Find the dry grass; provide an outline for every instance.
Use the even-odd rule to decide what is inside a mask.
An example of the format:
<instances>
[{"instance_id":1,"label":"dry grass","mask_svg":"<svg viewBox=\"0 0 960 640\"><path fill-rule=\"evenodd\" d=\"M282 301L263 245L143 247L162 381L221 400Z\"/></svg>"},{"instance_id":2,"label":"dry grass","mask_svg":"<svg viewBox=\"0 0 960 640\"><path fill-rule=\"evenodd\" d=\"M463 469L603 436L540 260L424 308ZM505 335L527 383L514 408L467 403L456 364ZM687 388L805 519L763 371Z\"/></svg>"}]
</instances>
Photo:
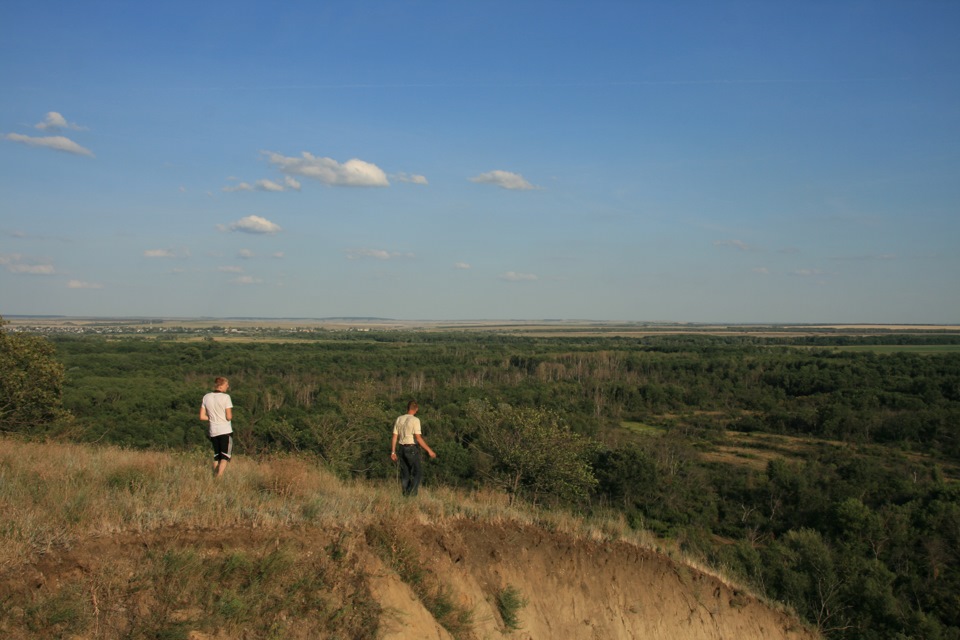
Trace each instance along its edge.
<instances>
[{"instance_id":1,"label":"dry grass","mask_svg":"<svg viewBox=\"0 0 960 640\"><path fill-rule=\"evenodd\" d=\"M505 524L537 527L570 539L595 543L624 542L664 554L706 573L716 573L683 558L679 551L643 531L632 531L621 514L611 512L587 520L573 513L512 504L504 494L487 490L467 492L445 487L424 488L416 502L403 498L393 483L344 482L308 458L285 456L236 459L221 480L212 477L207 451L161 453L60 443L38 444L0 437L0 586L21 585L0 598L0 634L11 638L62 637L187 637L187 629L227 633L229 637L373 637L382 613L362 573L361 540L378 531L383 540L393 540L390 524L414 520L434 528L451 528L464 519L492 525ZM86 569L60 587L28 592L18 577L29 564L57 563L97 541L121 545L120 540L154 540L135 545L91 572ZM472 612L454 605L443 582L417 583L418 565L412 564L406 578L427 608L456 637L471 638ZM408 559L393 543L386 564L403 568ZM312 627L290 626L309 609ZM223 532L221 542L196 543L208 538L208 532Z\"/></svg>"},{"instance_id":2,"label":"dry grass","mask_svg":"<svg viewBox=\"0 0 960 640\"><path fill-rule=\"evenodd\" d=\"M0 509L6 515L0 529L0 570L83 539L133 532L138 534L175 526L180 531L233 528L270 529L306 526L361 531L372 522L391 517L414 517L424 524L438 525L459 518L540 526L581 539L626 540L652 548L652 541L648 534L632 532L618 515L591 522L568 512L538 510L522 505L510 505L506 495L486 489L469 493L445 487L426 488L412 510L391 483L346 483L308 459L289 456L236 459L219 481L211 476L206 450L186 453L141 451L60 443L36 444L0 438Z\"/></svg>"}]
</instances>

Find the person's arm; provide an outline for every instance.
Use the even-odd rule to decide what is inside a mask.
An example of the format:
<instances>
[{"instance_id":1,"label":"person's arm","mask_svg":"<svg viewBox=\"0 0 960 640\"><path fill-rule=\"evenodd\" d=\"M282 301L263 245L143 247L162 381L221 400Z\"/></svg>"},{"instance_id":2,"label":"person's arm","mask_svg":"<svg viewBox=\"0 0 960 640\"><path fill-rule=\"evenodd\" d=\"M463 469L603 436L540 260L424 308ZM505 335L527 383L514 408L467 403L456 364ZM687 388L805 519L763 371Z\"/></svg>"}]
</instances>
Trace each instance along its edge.
<instances>
[{"instance_id":1,"label":"person's arm","mask_svg":"<svg viewBox=\"0 0 960 640\"><path fill-rule=\"evenodd\" d=\"M436 456L435 452L431 449L423 438L421 434L413 434L417 442L428 454L430 458L435 458Z\"/></svg>"},{"instance_id":2,"label":"person's arm","mask_svg":"<svg viewBox=\"0 0 960 640\"><path fill-rule=\"evenodd\" d=\"M208 421L209 418L204 405L201 405L199 416L200 421Z\"/></svg>"},{"instance_id":3,"label":"person's arm","mask_svg":"<svg viewBox=\"0 0 960 640\"><path fill-rule=\"evenodd\" d=\"M392 436L391 447L391 452L390 456L392 460L397 460L397 455L396 450L398 439L398 433L394 432Z\"/></svg>"},{"instance_id":4,"label":"person's arm","mask_svg":"<svg viewBox=\"0 0 960 640\"><path fill-rule=\"evenodd\" d=\"M227 421L231 421L232 419L232 408L226 408L225 411L225 417Z\"/></svg>"}]
</instances>

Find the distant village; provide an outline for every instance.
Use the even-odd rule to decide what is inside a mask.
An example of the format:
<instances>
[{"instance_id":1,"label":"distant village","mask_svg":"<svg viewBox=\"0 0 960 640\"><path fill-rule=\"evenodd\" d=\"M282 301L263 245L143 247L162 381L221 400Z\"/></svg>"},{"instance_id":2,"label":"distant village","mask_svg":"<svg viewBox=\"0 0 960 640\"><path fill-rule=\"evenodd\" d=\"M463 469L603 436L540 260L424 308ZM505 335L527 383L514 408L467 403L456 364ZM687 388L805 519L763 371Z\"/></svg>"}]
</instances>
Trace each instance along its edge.
<instances>
[{"instance_id":1,"label":"distant village","mask_svg":"<svg viewBox=\"0 0 960 640\"><path fill-rule=\"evenodd\" d=\"M200 337L234 336L267 337L286 337L308 334L320 334L334 332L369 332L372 328L359 326L339 326L335 327L301 326L282 327L274 326L249 326L237 327L217 325L199 327L181 326L169 324L144 324L143 322L127 323L113 321L101 323L83 323L65 322L61 324L48 323L40 324L18 324L7 327L9 331L48 335L109 335L126 336L141 335L147 337L155 337L168 336L172 338L185 336Z\"/></svg>"}]
</instances>

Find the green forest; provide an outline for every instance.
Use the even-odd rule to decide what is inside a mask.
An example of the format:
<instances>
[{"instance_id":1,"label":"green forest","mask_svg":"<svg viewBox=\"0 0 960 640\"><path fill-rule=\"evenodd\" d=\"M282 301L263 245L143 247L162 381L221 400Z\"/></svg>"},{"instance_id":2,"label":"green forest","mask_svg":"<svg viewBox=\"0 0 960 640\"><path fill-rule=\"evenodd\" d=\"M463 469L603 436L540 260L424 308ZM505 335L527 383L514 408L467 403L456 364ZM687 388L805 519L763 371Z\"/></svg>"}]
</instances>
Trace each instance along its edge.
<instances>
[{"instance_id":1,"label":"green forest","mask_svg":"<svg viewBox=\"0 0 960 640\"><path fill-rule=\"evenodd\" d=\"M960 336L953 334L822 335L797 338L684 334L641 337L525 337L478 331L375 331L359 333L319 331L306 338L286 341L55 335L45 338L25 333L0 332L0 430L28 437L52 437L149 449L195 449L207 456L205 429L198 417L200 399L219 374L230 378L237 457L285 453L307 456L347 477L394 481L396 472L388 456L391 424L410 398L419 401L424 436L439 456L427 464L425 483L471 488L494 486L527 503L585 514L611 514L678 543L686 552L792 607L831 639L960 638Z\"/></svg>"}]
</instances>

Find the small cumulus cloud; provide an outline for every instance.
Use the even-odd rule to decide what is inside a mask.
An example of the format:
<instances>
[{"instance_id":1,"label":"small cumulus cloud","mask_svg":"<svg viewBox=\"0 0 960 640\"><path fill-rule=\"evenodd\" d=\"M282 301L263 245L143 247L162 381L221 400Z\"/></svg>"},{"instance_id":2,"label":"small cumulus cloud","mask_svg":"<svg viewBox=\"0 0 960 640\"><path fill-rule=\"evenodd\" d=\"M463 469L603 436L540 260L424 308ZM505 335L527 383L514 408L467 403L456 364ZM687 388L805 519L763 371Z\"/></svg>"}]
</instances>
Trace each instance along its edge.
<instances>
[{"instance_id":1,"label":"small cumulus cloud","mask_svg":"<svg viewBox=\"0 0 960 640\"><path fill-rule=\"evenodd\" d=\"M241 182L237 184L230 186L226 186L222 188L222 192L232 192L253 191L254 187L250 184L246 182Z\"/></svg>"},{"instance_id":2,"label":"small cumulus cloud","mask_svg":"<svg viewBox=\"0 0 960 640\"><path fill-rule=\"evenodd\" d=\"M252 234L273 234L283 230L280 226L262 217L254 215L250 215L227 225L218 225L218 229L222 231L237 231Z\"/></svg>"},{"instance_id":3,"label":"small cumulus cloud","mask_svg":"<svg viewBox=\"0 0 960 640\"><path fill-rule=\"evenodd\" d=\"M895 254L867 254L865 255L843 256L832 258L833 260L844 261L890 261L897 260L898 256Z\"/></svg>"},{"instance_id":4,"label":"small cumulus cloud","mask_svg":"<svg viewBox=\"0 0 960 640\"><path fill-rule=\"evenodd\" d=\"M239 266L232 266L226 265L228 266L219 266L217 269L218 271L226 273L243 273L243 268Z\"/></svg>"},{"instance_id":5,"label":"small cumulus cloud","mask_svg":"<svg viewBox=\"0 0 960 640\"><path fill-rule=\"evenodd\" d=\"M81 131L88 129L74 123L69 123L63 115L58 112L51 111L47 113L43 121L34 125L36 129L44 131L54 131L66 129Z\"/></svg>"},{"instance_id":6,"label":"small cumulus cloud","mask_svg":"<svg viewBox=\"0 0 960 640\"><path fill-rule=\"evenodd\" d=\"M380 260L388 260L398 258L414 258L415 254L408 252L394 252L378 249L354 249L347 252L348 259L353 260L364 258L372 258Z\"/></svg>"},{"instance_id":7,"label":"small cumulus cloud","mask_svg":"<svg viewBox=\"0 0 960 640\"><path fill-rule=\"evenodd\" d=\"M752 270L753 273L755 273L763 275L767 275L770 273L768 268L766 267L754 267Z\"/></svg>"},{"instance_id":8,"label":"small cumulus cloud","mask_svg":"<svg viewBox=\"0 0 960 640\"><path fill-rule=\"evenodd\" d=\"M810 269L798 269L790 271L790 274L800 277L816 277L820 276L825 275L823 271L819 269L812 268Z\"/></svg>"},{"instance_id":9,"label":"small cumulus cloud","mask_svg":"<svg viewBox=\"0 0 960 640\"><path fill-rule=\"evenodd\" d=\"M33 258L19 254L8 254L4 255L0 255L0 265L4 266L8 271L15 274L32 275L56 275L56 269L47 259Z\"/></svg>"},{"instance_id":10,"label":"small cumulus cloud","mask_svg":"<svg viewBox=\"0 0 960 640\"><path fill-rule=\"evenodd\" d=\"M255 255L253 251L247 248L243 248L238 251L238 257L242 259L252 259Z\"/></svg>"},{"instance_id":11,"label":"small cumulus cloud","mask_svg":"<svg viewBox=\"0 0 960 640\"><path fill-rule=\"evenodd\" d=\"M89 157L95 157L92 151L65 137L61 136L37 137L26 136L20 134L10 133L5 136L5 139L29 146L51 149L77 155L81 155Z\"/></svg>"},{"instance_id":12,"label":"small cumulus cloud","mask_svg":"<svg viewBox=\"0 0 960 640\"><path fill-rule=\"evenodd\" d=\"M283 192L293 190L298 192L301 188L301 184L296 180L288 176L283 180L283 184L267 179L258 180L252 184L242 181L235 185L226 186L222 188L222 192L248 192L252 191L273 192Z\"/></svg>"},{"instance_id":13,"label":"small cumulus cloud","mask_svg":"<svg viewBox=\"0 0 960 640\"><path fill-rule=\"evenodd\" d=\"M94 283L78 280L68 280L67 287L71 289L102 289L103 285L98 283Z\"/></svg>"},{"instance_id":14,"label":"small cumulus cloud","mask_svg":"<svg viewBox=\"0 0 960 640\"><path fill-rule=\"evenodd\" d=\"M286 190L284 186L268 179L260 179L255 184L255 188L262 191L273 192L282 192Z\"/></svg>"},{"instance_id":15,"label":"small cumulus cloud","mask_svg":"<svg viewBox=\"0 0 960 640\"><path fill-rule=\"evenodd\" d=\"M417 174L409 174L401 172L391 175L394 179L400 182L409 183L419 185L428 185L428 181L425 176Z\"/></svg>"},{"instance_id":16,"label":"small cumulus cloud","mask_svg":"<svg viewBox=\"0 0 960 640\"><path fill-rule=\"evenodd\" d=\"M257 278L250 276L241 276L232 280L233 283L241 285L249 285L258 284L262 283L262 279Z\"/></svg>"},{"instance_id":17,"label":"small cumulus cloud","mask_svg":"<svg viewBox=\"0 0 960 640\"><path fill-rule=\"evenodd\" d=\"M375 187L388 187L389 183L385 172L376 165L356 158L340 163L330 158L316 156L304 150L300 157L289 157L273 152L263 152L270 163L289 176L296 176L313 179L330 186Z\"/></svg>"},{"instance_id":18,"label":"small cumulus cloud","mask_svg":"<svg viewBox=\"0 0 960 640\"><path fill-rule=\"evenodd\" d=\"M538 188L527 181L522 175L508 171L498 170L483 173L469 179L473 183L490 184L504 189L513 190L533 190Z\"/></svg>"},{"instance_id":19,"label":"small cumulus cloud","mask_svg":"<svg viewBox=\"0 0 960 640\"><path fill-rule=\"evenodd\" d=\"M509 282L514 282L535 281L539 279L537 275L530 273L526 273L510 271L501 274L500 279Z\"/></svg>"},{"instance_id":20,"label":"small cumulus cloud","mask_svg":"<svg viewBox=\"0 0 960 640\"><path fill-rule=\"evenodd\" d=\"M56 273L53 264L15 264L13 265L8 265L8 270L14 273L34 275L53 275Z\"/></svg>"},{"instance_id":21,"label":"small cumulus cloud","mask_svg":"<svg viewBox=\"0 0 960 640\"><path fill-rule=\"evenodd\" d=\"M149 258L174 258L178 255L173 251L169 249L148 249L143 251L143 256Z\"/></svg>"},{"instance_id":22,"label":"small cumulus cloud","mask_svg":"<svg viewBox=\"0 0 960 640\"><path fill-rule=\"evenodd\" d=\"M285 253L281 251L280 251L273 253L271 257L277 259L281 259L285 258Z\"/></svg>"},{"instance_id":23,"label":"small cumulus cloud","mask_svg":"<svg viewBox=\"0 0 960 640\"><path fill-rule=\"evenodd\" d=\"M714 241L713 246L733 248L742 251L751 251L753 248L746 243L740 240L724 240L720 241Z\"/></svg>"},{"instance_id":24,"label":"small cumulus cloud","mask_svg":"<svg viewBox=\"0 0 960 640\"><path fill-rule=\"evenodd\" d=\"M457 262L454 264L454 268L460 270L468 270L472 268L472 267L469 263L463 262Z\"/></svg>"}]
</instances>

